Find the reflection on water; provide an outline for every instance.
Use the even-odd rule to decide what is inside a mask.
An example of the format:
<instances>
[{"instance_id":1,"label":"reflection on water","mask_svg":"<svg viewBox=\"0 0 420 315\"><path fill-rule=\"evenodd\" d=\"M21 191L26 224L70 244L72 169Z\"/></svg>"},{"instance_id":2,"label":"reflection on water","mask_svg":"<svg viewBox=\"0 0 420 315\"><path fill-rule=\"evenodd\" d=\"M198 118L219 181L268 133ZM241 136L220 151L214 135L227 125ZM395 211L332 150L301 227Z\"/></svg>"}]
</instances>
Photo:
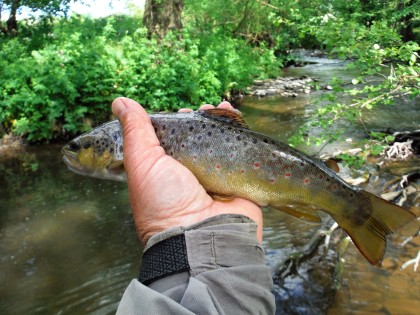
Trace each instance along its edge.
<instances>
[{"instance_id":1,"label":"reflection on water","mask_svg":"<svg viewBox=\"0 0 420 315\"><path fill-rule=\"evenodd\" d=\"M282 141L286 141L305 121L305 111L309 101L309 97L305 95L294 98L278 97L268 97L264 98L250 97L245 98L241 104L240 109L251 129L256 130L260 132L274 137Z\"/></svg>"},{"instance_id":2,"label":"reflection on water","mask_svg":"<svg viewBox=\"0 0 420 315\"><path fill-rule=\"evenodd\" d=\"M2 314L113 314L125 288L138 271L140 247L131 218L125 184L104 181L78 176L67 171L61 161L60 146L45 146L39 149L29 148L18 156L0 160L0 248L1 252L0 269L0 307Z\"/></svg>"},{"instance_id":3,"label":"reflection on water","mask_svg":"<svg viewBox=\"0 0 420 315\"><path fill-rule=\"evenodd\" d=\"M420 271L414 272L412 267L402 271L400 269L401 264L410 259L414 258L420 247L420 237L417 237L409 244L405 248L397 247L391 248L387 258L383 261L383 268L377 268L366 264L358 255L357 250L353 247L349 248L345 256L346 262L341 289L337 291L336 300L328 312L329 315L342 315L344 309L346 314L397 314L414 315L419 314L420 304ZM420 215L419 211L416 215Z\"/></svg>"},{"instance_id":4,"label":"reflection on water","mask_svg":"<svg viewBox=\"0 0 420 315\"><path fill-rule=\"evenodd\" d=\"M273 209L264 209L264 236L263 245L266 250L266 260L273 272L274 288L273 292L276 300L276 314L324 314L335 298L335 269L337 258L336 251L332 248L319 247L312 253L305 250L317 234L321 226L317 224L304 222Z\"/></svg>"}]
</instances>

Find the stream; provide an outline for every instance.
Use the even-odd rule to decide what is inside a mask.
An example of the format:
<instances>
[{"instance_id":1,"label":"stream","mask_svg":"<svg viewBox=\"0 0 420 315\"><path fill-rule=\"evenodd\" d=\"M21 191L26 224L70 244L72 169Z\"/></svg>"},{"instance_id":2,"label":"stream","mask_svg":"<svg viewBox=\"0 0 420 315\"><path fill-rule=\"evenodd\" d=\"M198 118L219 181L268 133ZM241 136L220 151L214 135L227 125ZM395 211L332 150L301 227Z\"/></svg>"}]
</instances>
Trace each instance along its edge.
<instances>
[{"instance_id":1,"label":"stream","mask_svg":"<svg viewBox=\"0 0 420 315\"><path fill-rule=\"evenodd\" d=\"M37 145L0 148L0 314L114 314L125 288L138 274L142 249L131 218L126 184L85 177L69 172L61 160L61 145ZM351 243L342 256L342 263L338 265L337 243L329 246L309 261L299 266L298 272L278 279L279 262L285 261L296 248L305 246L319 229L319 225L309 224L272 209L264 209L264 246L266 250L267 264L273 269L277 314L417 314L420 307L420 270L414 272L411 266L401 272L400 267L406 261L415 257L420 248L420 237L415 238L403 247L399 245L405 238L394 237L381 268L371 266ZM273 96L264 98L244 97L240 108L251 128L285 142L308 119L314 96L324 90L291 98ZM368 127L379 131L389 127L411 130L418 129L420 120L420 101L413 101L371 111L367 120ZM298 68L287 68L283 76L307 76L316 77L324 84L333 76L338 76L345 81L351 81L352 72L345 69L343 61L315 58L312 64ZM353 142L335 143L324 148L325 153L354 146L364 135L359 129L346 131ZM378 193L389 177L366 184L364 188ZM317 152L318 148L307 148L306 152ZM420 215L418 207L415 214Z\"/></svg>"}]
</instances>

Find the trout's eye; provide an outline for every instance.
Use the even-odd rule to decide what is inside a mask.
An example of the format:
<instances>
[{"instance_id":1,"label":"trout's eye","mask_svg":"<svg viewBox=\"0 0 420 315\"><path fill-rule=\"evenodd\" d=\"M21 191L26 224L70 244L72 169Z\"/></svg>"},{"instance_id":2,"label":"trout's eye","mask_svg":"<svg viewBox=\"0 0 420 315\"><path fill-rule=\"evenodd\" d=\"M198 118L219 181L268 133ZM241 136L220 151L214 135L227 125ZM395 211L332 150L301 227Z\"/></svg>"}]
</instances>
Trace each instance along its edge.
<instances>
[{"instance_id":1,"label":"trout's eye","mask_svg":"<svg viewBox=\"0 0 420 315\"><path fill-rule=\"evenodd\" d=\"M68 146L71 151L78 151L80 149L80 145L74 141L71 141Z\"/></svg>"}]
</instances>

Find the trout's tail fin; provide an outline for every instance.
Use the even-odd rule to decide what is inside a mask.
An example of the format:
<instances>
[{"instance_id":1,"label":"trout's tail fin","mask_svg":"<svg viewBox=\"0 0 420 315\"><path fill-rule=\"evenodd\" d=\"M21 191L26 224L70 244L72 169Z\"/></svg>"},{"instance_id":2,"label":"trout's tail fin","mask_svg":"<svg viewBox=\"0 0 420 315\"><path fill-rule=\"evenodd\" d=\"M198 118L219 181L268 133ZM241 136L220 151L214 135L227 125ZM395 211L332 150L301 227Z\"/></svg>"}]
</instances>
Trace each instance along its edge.
<instances>
[{"instance_id":1,"label":"trout's tail fin","mask_svg":"<svg viewBox=\"0 0 420 315\"><path fill-rule=\"evenodd\" d=\"M372 211L370 217L359 224L345 222L341 225L343 218L337 220L337 222L349 235L357 247L366 259L373 265L377 265L382 261L386 248L386 236L394 232L403 226L415 220L416 216L411 212L401 207L391 203L365 191L361 193L370 201Z\"/></svg>"}]
</instances>

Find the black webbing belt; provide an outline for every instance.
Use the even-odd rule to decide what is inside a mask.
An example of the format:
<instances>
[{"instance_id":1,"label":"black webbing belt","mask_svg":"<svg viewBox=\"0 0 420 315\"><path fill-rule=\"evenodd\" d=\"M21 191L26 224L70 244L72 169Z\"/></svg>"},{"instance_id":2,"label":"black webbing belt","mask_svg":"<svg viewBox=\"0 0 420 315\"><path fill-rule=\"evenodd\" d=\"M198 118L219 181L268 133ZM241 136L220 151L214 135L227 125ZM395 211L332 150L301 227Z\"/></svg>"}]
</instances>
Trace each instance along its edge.
<instances>
[{"instance_id":1,"label":"black webbing belt","mask_svg":"<svg viewBox=\"0 0 420 315\"><path fill-rule=\"evenodd\" d=\"M148 250L143 253L141 266L140 270L139 281L144 284L147 285L158 279L174 274L190 270L190 267L188 261L186 243L184 234L180 234L169 238L159 242L150 247Z\"/></svg>"}]
</instances>

